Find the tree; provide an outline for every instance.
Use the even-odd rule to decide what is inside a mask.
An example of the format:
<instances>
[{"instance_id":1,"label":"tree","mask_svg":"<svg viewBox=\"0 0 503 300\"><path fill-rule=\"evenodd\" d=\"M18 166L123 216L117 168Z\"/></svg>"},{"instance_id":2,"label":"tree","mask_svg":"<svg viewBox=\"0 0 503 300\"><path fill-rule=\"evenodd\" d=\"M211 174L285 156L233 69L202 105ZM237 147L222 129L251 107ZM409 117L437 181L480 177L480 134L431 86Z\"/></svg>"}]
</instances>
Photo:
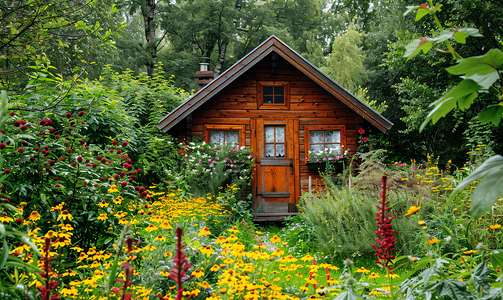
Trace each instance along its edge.
<instances>
[{"instance_id":1,"label":"tree","mask_svg":"<svg viewBox=\"0 0 503 300\"><path fill-rule=\"evenodd\" d=\"M479 112L478 116L482 124L492 122L495 126L499 125L503 115L503 52L499 49L491 49L483 55L469 57L465 59L456 50L456 43L465 44L468 37L478 37L482 36L477 28L462 27L444 28L436 14L442 10L442 4L434 4L433 0L429 0L429 3L418 6L409 6L405 14L417 10L416 21L428 15L432 16L439 30L435 37L423 37L413 40L407 47L404 56L410 59L421 52L427 53L434 45L438 45L437 50L450 54L458 63L446 69L450 73L454 75L461 75L462 81L439 99L431 104L432 109L421 126L421 130L431 121L434 125L440 118L444 117L458 106L463 111L473 107L474 102L480 93L492 94L494 100ZM457 194L474 181L478 181L478 185L471 195L472 201L470 207L472 217L478 218L490 210L492 205L503 195L503 156L495 155L487 160L457 186L450 198Z\"/></svg>"},{"instance_id":2,"label":"tree","mask_svg":"<svg viewBox=\"0 0 503 300\"><path fill-rule=\"evenodd\" d=\"M359 87L365 79L366 74L363 63L364 61L364 54L362 49L360 46L362 42L361 35L355 25L350 25L348 28L346 33L336 38L333 42L332 51L329 55L325 66L320 69L352 93L356 93Z\"/></svg>"}]
</instances>

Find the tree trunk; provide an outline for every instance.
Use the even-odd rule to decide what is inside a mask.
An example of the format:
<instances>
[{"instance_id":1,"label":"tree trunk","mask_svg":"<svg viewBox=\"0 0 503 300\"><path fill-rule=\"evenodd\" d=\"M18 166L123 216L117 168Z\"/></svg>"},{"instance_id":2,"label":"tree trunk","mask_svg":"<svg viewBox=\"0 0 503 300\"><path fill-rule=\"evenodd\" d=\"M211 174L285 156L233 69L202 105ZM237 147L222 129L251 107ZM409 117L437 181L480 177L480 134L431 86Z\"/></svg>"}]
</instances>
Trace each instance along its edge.
<instances>
[{"instance_id":1,"label":"tree trunk","mask_svg":"<svg viewBox=\"0 0 503 300\"><path fill-rule=\"evenodd\" d=\"M223 65L225 57L227 44L226 42L225 42L221 44L220 50L220 54L215 68L215 73L214 71L215 78L218 77L221 71L221 69Z\"/></svg>"},{"instance_id":2,"label":"tree trunk","mask_svg":"<svg viewBox=\"0 0 503 300\"><path fill-rule=\"evenodd\" d=\"M142 7L142 12L144 19L145 35L147 44L146 45L146 50L150 57L149 61L146 62L147 70L147 75L152 78L155 64L156 64L157 50L157 46L155 40L155 26L154 21L156 5L156 0L147 0L146 10L144 11Z\"/></svg>"}]
</instances>

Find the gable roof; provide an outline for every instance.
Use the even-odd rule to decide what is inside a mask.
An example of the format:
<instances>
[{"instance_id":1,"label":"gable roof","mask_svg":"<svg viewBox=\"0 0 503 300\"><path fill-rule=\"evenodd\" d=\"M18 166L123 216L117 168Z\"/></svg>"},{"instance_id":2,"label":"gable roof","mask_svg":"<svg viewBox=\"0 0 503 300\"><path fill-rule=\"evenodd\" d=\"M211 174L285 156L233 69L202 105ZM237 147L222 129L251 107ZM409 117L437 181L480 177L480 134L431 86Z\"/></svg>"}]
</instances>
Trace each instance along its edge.
<instances>
[{"instance_id":1,"label":"gable roof","mask_svg":"<svg viewBox=\"0 0 503 300\"><path fill-rule=\"evenodd\" d=\"M393 124L388 120L367 105L317 68L279 39L273 35L219 76L213 80L162 119L156 126L164 132L166 132L210 99L214 95L222 90L240 76L273 51L289 62L308 77L314 81L335 97L345 104L358 114L383 132L386 132Z\"/></svg>"}]
</instances>

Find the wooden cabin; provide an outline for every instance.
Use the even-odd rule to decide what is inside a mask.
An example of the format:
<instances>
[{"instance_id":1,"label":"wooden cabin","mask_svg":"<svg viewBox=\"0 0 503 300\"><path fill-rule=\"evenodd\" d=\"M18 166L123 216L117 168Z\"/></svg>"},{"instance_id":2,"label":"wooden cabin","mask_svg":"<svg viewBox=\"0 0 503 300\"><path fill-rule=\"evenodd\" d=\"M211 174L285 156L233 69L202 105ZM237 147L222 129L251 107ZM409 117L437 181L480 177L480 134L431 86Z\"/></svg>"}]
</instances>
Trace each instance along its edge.
<instances>
[{"instance_id":1,"label":"wooden cabin","mask_svg":"<svg viewBox=\"0 0 503 300\"><path fill-rule=\"evenodd\" d=\"M302 192L309 189L309 177L314 184L322 182L317 170L310 170L305 162L309 149L326 149L334 146L343 152L347 149L354 153L358 145L358 129L371 126L384 132L394 125L335 82L276 37L272 36L214 80L212 71L203 70L196 73L196 79L200 88L198 92L160 121L157 126L162 131L176 137L181 141L188 140L198 135L207 142L233 142L250 148L256 157L256 167L252 170L253 174L252 184L253 206L257 214L256 220L267 220L280 219L287 215L297 214L296 204Z\"/></svg>"}]
</instances>

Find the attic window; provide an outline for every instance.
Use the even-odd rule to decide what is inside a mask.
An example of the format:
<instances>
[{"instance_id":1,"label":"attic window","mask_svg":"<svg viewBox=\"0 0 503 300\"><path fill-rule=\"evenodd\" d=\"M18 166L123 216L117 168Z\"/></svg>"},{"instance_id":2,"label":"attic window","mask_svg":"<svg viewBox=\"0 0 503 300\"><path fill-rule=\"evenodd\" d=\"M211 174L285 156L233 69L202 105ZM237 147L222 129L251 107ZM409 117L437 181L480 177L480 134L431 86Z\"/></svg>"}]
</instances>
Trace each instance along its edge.
<instances>
[{"instance_id":1,"label":"attic window","mask_svg":"<svg viewBox=\"0 0 503 300\"><path fill-rule=\"evenodd\" d=\"M270 86L272 87L263 87L263 104L284 104L285 99L284 98L284 87L276 87Z\"/></svg>"},{"instance_id":2,"label":"attic window","mask_svg":"<svg viewBox=\"0 0 503 300\"><path fill-rule=\"evenodd\" d=\"M259 109L289 109L290 104L289 93L289 89L290 85L289 82L263 81L258 81L257 90L257 95L258 105Z\"/></svg>"}]
</instances>

